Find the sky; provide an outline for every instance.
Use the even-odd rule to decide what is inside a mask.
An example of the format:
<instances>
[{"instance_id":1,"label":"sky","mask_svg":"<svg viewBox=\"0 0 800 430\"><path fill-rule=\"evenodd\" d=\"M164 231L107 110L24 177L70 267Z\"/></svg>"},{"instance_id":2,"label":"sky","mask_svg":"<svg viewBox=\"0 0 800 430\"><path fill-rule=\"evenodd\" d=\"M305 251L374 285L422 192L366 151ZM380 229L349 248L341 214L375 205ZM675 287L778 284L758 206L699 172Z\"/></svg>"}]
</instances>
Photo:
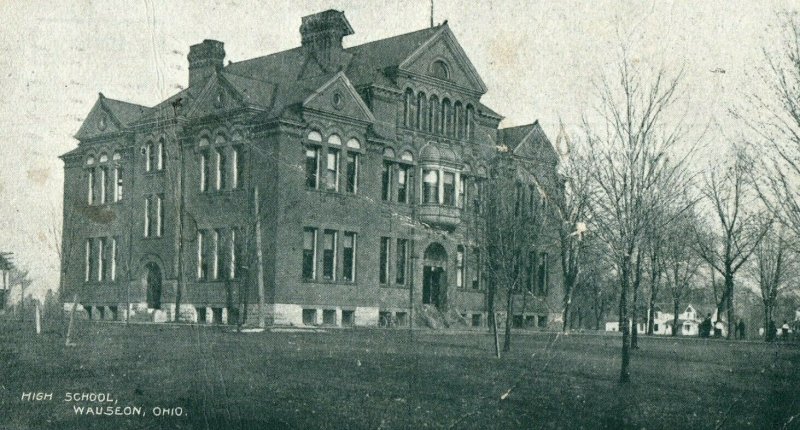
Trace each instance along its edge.
<instances>
[{"instance_id":1,"label":"sky","mask_svg":"<svg viewBox=\"0 0 800 430\"><path fill-rule=\"evenodd\" d=\"M189 46L208 38L225 42L226 60L239 61L299 46L300 17L331 8L344 11L356 33L343 41L347 47L420 29L431 25L431 0L332 1L320 0L141 1L93 0L54 1L8 0L0 2L0 132L0 251L13 251L16 265L29 269L34 282L31 291L40 296L58 285L58 260L51 231L60 224L64 168L58 156L77 146L73 136L101 92L108 97L151 106L187 85L187 57ZM743 102L745 95L765 90L759 74L764 69L764 49L774 49L780 41L775 26L779 12L798 8L790 2L696 1L620 2L604 1L435 1L433 17L436 24L446 20L489 89L482 102L505 116L501 128L539 121L553 141L562 121L571 133L596 104L594 84L620 61L620 46L626 46L630 58L641 67L682 73L680 106L690 126L699 129L715 124L712 132L705 134L711 158L737 134L739 125L727 111Z\"/></svg>"}]
</instances>

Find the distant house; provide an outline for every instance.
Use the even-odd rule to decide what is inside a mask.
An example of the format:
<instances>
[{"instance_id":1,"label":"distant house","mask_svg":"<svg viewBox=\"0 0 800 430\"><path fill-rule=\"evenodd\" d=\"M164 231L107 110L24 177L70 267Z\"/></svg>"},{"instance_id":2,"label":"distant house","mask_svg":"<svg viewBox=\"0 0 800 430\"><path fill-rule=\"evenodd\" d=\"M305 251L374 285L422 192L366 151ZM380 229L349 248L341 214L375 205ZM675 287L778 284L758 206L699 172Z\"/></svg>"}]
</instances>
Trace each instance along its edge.
<instances>
[{"instance_id":1,"label":"distant house","mask_svg":"<svg viewBox=\"0 0 800 430\"><path fill-rule=\"evenodd\" d=\"M699 333L699 325L702 320L694 307L690 303L682 314L678 314L678 335L685 336L697 336ZM653 333L657 335L672 335L673 331L674 318L674 314L655 310L653 317L654 324L653 329ZM605 331L614 332L619 331L619 321L608 320L605 325ZM647 328L646 322L642 323L638 323L637 328L640 333L646 332Z\"/></svg>"},{"instance_id":2,"label":"distant house","mask_svg":"<svg viewBox=\"0 0 800 430\"><path fill-rule=\"evenodd\" d=\"M702 321L695 308L691 304L687 306L684 312L678 315L677 326L673 327L676 324L672 314L668 314L670 318L666 321L667 329L667 334L671 335L675 329L677 330L677 334L683 336L695 336L699 335L699 326Z\"/></svg>"},{"instance_id":3,"label":"distant house","mask_svg":"<svg viewBox=\"0 0 800 430\"><path fill-rule=\"evenodd\" d=\"M614 332L620 331L619 320L613 321L610 320L605 322L605 331ZM647 328L646 322L641 322L637 324L637 332L642 333L646 332ZM632 325L630 328L632 329Z\"/></svg>"}]
</instances>

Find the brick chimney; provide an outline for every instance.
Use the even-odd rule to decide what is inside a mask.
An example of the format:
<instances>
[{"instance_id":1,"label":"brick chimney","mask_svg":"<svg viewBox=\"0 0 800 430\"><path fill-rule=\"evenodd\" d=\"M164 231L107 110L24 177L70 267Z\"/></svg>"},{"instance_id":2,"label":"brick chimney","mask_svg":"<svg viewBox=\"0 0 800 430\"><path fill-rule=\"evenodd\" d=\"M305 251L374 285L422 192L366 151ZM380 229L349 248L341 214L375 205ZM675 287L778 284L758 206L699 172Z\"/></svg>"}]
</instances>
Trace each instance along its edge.
<instances>
[{"instance_id":1,"label":"brick chimney","mask_svg":"<svg viewBox=\"0 0 800 430\"><path fill-rule=\"evenodd\" d=\"M344 12L331 9L311 15L302 18L300 30L303 46L309 54L314 55L322 67L329 71L334 71L339 68L340 58L343 51L342 38L355 33L345 17Z\"/></svg>"},{"instance_id":2,"label":"brick chimney","mask_svg":"<svg viewBox=\"0 0 800 430\"><path fill-rule=\"evenodd\" d=\"M191 46L188 56L189 68L189 87L203 85L215 72L220 71L223 67L225 54L224 43L219 41L207 39L201 43Z\"/></svg>"}]
</instances>

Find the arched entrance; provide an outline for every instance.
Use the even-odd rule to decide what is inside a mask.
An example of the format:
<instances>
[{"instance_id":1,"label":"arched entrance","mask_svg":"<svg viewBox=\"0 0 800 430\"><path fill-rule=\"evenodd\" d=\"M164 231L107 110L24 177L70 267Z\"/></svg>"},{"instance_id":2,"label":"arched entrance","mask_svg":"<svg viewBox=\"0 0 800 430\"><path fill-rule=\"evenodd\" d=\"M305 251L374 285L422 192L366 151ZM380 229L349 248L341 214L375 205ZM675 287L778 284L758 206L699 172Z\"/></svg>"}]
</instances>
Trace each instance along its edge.
<instances>
[{"instance_id":1,"label":"arched entrance","mask_svg":"<svg viewBox=\"0 0 800 430\"><path fill-rule=\"evenodd\" d=\"M148 308L155 309L160 309L162 293L162 277L160 268L156 263L150 262L145 265L144 281L146 286L147 302Z\"/></svg>"},{"instance_id":2,"label":"arched entrance","mask_svg":"<svg viewBox=\"0 0 800 430\"><path fill-rule=\"evenodd\" d=\"M423 268L423 285L422 300L423 304L431 304L435 306L439 309L444 309L446 304L447 282L447 274L446 269L447 257L447 253L444 247L438 243L432 243L426 249L424 253Z\"/></svg>"}]
</instances>

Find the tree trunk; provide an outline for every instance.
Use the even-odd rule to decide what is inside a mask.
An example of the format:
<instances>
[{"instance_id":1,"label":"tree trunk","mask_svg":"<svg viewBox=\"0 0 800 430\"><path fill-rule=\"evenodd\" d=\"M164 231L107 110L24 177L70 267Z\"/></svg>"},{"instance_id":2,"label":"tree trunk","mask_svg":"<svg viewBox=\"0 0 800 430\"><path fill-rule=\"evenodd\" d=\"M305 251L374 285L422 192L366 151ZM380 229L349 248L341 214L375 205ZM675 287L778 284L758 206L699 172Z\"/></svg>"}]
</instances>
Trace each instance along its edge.
<instances>
[{"instance_id":1,"label":"tree trunk","mask_svg":"<svg viewBox=\"0 0 800 430\"><path fill-rule=\"evenodd\" d=\"M637 258L636 262L633 287L632 316L631 318L632 322L631 349L638 349L638 295L641 282L641 261L642 255L640 250L637 254Z\"/></svg>"},{"instance_id":2,"label":"tree trunk","mask_svg":"<svg viewBox=\"0 0 800 430\"><path fill-rule=\"evenodd\" d=\"M514 295L512 291L509 290L506 303L506 315L505 328L504 341L503 352L509 352L511 348L511 330L513 319L513 299Z\"/></svg>"},{"instance_id":3,"label":"tree trunk","mask_svg":"<svg viewBox=\"0 0 800 430\"><path fill-rule=\"evenodd\" d=\"M725 277L725 289L727 293L727 319L728 317L727 325L728 329L726 338L730 339L734 331L734 319L735 315L734 304L734 299L733 295L734 291L733 273L729 270ZM718 319L721 317L718 315Z\"/></svg>"},{"instance_id":4,"label":"tree trunk","mask_svg":"<svg viewBox=\"0 0 800 430\"><path fill-rule=\"evenodd\" d=\"M627 296L628 282L628 268L624 267L622 269L623 274L622 275L621 291L619 308L619 317L622 336L622 361L620 375L620 383L624 384L630 382L630 371L629 367L630 363L630 350L629 327Z\"/></svg>"},{"instance_id":5,"label":"tree trunk","mask_svg":"<svg viewBox=\"0 0 800 430\"><path fill-rule=\"evenodd\" d=\"M494 308L490 308L490 314L491 322L493 330L495 353L497 359L501 357L499 341L499 336L496 318L494 314Z\"/></svg>"},{"instance_id":6,"label":"tree trunk","mask_svg":"<svg viewBox=\"0 0 800 430\"><path fill-rule=\"evenodd\" d=\"M563 313L563 319L562 332L566 332L567 331L571 301L571 297L569 298L565 298L564 308Z\"/></svg>"},{"instance_id":7,"label":"tree trunk","mask_svg":"<svg viewBox=\"0 0 800 430\"><path fill-rule=\"evenodd\" d=\"M657 290L654 284L651 291L648 307L649 311L648 313L647 332L648 335L654 335L654 312L655 304L657 297Z\"/></svg>"},{"instance_id":8,"label":"tree trunk","mask_svg":"<svg viewBox=\"0 0 800 430\"><path fill-rule=\"evenodd\" d=\"M678 334L679 306L680 306L679 302L678 298L674 299L674 308L673 327L671 335L673 336L677 336Z\"/></svg>"}]
</instances>

